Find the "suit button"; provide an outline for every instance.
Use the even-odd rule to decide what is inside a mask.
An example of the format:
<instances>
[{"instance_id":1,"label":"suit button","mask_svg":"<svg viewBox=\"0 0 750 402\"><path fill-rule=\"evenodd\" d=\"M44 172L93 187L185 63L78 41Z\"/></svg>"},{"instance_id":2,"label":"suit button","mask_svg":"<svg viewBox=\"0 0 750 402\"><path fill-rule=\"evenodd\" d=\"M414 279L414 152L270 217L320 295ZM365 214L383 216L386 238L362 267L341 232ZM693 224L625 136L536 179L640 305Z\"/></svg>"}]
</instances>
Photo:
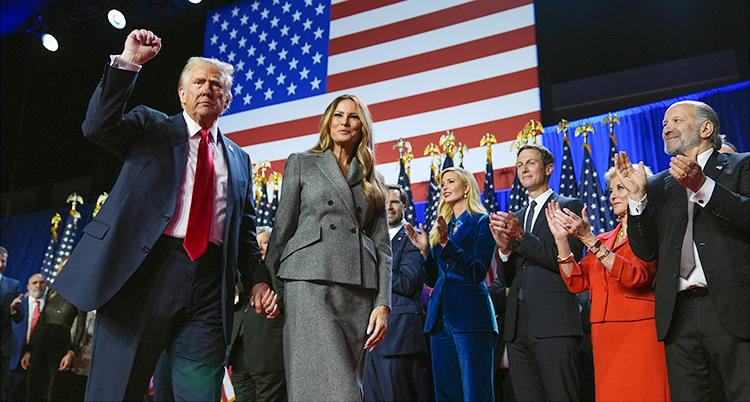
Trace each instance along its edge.
<instances>
[{"instance_id":1,"label":"suit button","mask_svg":"<svg viewBox=\"0 0 750 402\"><path fill-rule=\"evenodd\" d=\"M681 245L677 245L676 248L677 250L681 250Z\"/></svg>"},{"instance_id":2,"label":"suit button","mask_svg":"<svg viewBox=\"0 0 750 402\"><path fill-rule=\"evenodd\" d=\"M142 249L142 250L144 253L148 253L149 252L149 248L147 246L143 246Z\"/></svg>"},{"instance_id":3,"label":"suit button","mask_svg":"<svg viewBox=\"0 0 750 402\"><path fill-rule=\"evenodd\" d=\"M361 207L357 207L357 211L358 213L362 213L362 209Z\"/></svg>"},{"instance_id":4,"label":"suit button","mask_svg":"<svg viewBox=\"0 0 750 402\"><path fill-rule=\"evenodd\" d=\"M352 228L351 231L354 235L355 234L357 233L357 229L356 228Z\"/></svg>"},{"instance_id":5,"label":"suit button","mask_svg":"<svg viewBox=\"0 0 750 402\"><path fill-rule=\"evenodd\" d=\"M333 224L331 224L330 227L331 230L335 230L336 228L337 227Z\"/></svg>"},{"instance_id":6,"label":"suit button","mask_svg":"<svg viewBox=\"0 0 750 402\"><path fill-rule=\"evenodd\" d=\"M678 274L677 273L673 273L673 277L676 278L677 278Z\"/></svg>"},{"instance_id":7,"label":"suit button","mask_svg":"<svg viewBox=\"0 0 750 402\"><path fill-rule=\"evenodd\" d=\"M335 203L331 200L329 200L328 203L329 206L333 206L334 204Z\"/></svg>"},{"instance_id":8,"label":"suit button","mask_svg":"<svg viewBox=\"0 0 750 402\"><path fill-rule=\"evenodd\" d=\"M165 221L169 221L171 217L169 216L171 215L166 214L164 215L163 215L162 219Z\"/></svg>"},{"instance_id":9,"label":"suit button","mask_svg":"<svg viewBox=\"0 0 750 402\"><path fill-rule=\"evenodd\" d=\"M686 224L687 222L686 218L685 220L684 218L681 222L682 224Z\"/></svg>"}]
</instances>

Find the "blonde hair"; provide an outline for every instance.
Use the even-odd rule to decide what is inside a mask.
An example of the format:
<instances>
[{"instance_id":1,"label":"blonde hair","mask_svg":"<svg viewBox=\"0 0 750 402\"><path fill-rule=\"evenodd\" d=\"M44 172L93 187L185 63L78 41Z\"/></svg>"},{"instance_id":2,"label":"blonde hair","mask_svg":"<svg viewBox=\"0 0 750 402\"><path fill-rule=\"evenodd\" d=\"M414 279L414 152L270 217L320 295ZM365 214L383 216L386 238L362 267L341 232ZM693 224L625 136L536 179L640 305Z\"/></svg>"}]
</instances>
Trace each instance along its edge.
<instances>
[{"instance_id":1,"label":"blonde hair","mask_svg":"<svg viewBox=\"0 0 750 402\"><path fill-rule=\"evenodd\" d=\"M368 107L360 98L355 95L343 94L334 99L328 106L321 118L320 125L320 133L319 142L309 151L317 153L321 153L333 147L330 131L330 123L337 106L342 101L348 99L355 103L361 124L361 135L356 147L356 156L362 168L363 174L362 184L364 192L376 208L384 208L387 191L382 176L377 173L374 167L375 162L374 145L372 134L372 118Z\"/></svg>"},{"instance_id":2,"label":"blonde hair","mask_svg":"<svg viewBox=\"0 0 750 402\"><path fill-rule=\"evenodd\" d=\"M473 215L483 215L488 213L482 203L478 185L473 175L468 170L457 167L451 167L443 170L440 175L441 183L444 175L448 172L452 172L456 173L459 179L464 186L469 186L469 190L466 196L467 204L466 208L469 213ZM447 223L449 222L454 210L450 204L445 203L444 198L441 193L438 209L438 215L443 217ZM434 247L438 242L438 238L437 225L433 223L429 236L430 247Z\"/></svg>"}]
</instances>

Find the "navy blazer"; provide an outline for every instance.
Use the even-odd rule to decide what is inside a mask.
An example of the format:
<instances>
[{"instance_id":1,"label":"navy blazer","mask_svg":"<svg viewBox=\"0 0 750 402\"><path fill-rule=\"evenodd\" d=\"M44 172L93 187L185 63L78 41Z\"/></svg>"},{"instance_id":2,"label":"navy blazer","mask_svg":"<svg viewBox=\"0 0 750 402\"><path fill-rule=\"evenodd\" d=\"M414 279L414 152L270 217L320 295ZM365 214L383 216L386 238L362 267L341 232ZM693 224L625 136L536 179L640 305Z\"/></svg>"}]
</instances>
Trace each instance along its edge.
<instances>
[{"instance_id":1,"label":"navy blazer","mask_svg":"<svg viewBox=\"0 0 750 402\"><path fill-rule=\"evenodd\" d=\"M466 210L455 221L456 230L450 233L446 246L442 247L439 243L432 247L422 266L425 283L433 288L428 307L424 332L433 335L438 332L443 320L447 320L456 332L498 332L494 309L484 280L490 267L495 245L489 226L489 215L472 215Z\"/></svg>"},{"instance_id":2,"label":"navy blazer","mask_svg":"<svg viewBox=\"0 0 750 402\"><path fill-rule=\"evenodd\" d=\"M427 350L426 340L423 331L423 317L421 299L423 284L421 273L421 254L406 235L405 227L403 226L391 240L392 256L392 296L391 311L388 318L388 328L382 342L371 353L386 356L392 356L421 353L426 354Z\"/></svg>"},{"instance_id":3,"label":"navy blazer","mask_svg":"<svg viewBox=\"0 0 750 402\"><path fill-rule=\"evenodd\" d=\"M523 299L533 313L529 316L529 333L537 338L564 336L583 336L578 303L576 297L567 287L560 274L557 258L558 254L554 238L549 228L544 210L551 199L558 202L561 208L567 208L579 215L584 205L580 200L563 196L553 193L542 207L531 232L527 232L520 241L511 241L511 254L506 262L498 259L498 279L503 284L510 284L505 317L504 334L503 338L507 342L514 341L516 330L519 289L523 289ZM569 236L569 243L576 260L580 260L584 246L579 240ZM520 222L524 222L524 216L527 206L515 212Z\"/></svg>"},{"instance_id":4,"label":"navy blazer","mask_svg":"<svg viewBox=\"0 0 750 402\"><path fill-rule=\"evenodd\" d=\"M16 351L11 357L9 368L11 370L15 370L20 362L21 351L25 342L26 334L28 326L28 322L31 318L32 313L29 313L29 305L28 307L29 300L28 296L22 297L22 303L20 308L24 315L21 321L13 323L13 335Z\"/></svg>"},{"instance_id":5,"label":"navy blazer","mask_svg":"<svg viewBox=\"0 0 750 402\"><path fill-rule=\"evenodd\" d=\"M1 351L3 356L11 356L19 351L15 348L13 333L13 328L11 321L18 323L23 319L24 315L23 311L19 309L15 314L11 314L10 306L13 300L21 294L21 289L20 282L14 279L3 275L1 281L1 286L0 293L1 297L0 304L0 318L1 322L0 326L1 340Z\"/></svg>"},{"instance_id":6,"label":"navy blazer","mask_svg":"<svg viewBox=\"0 0 750 402\"><path fill-rule=\"evenodd\" d=\"M139 267L167 227L175 212L187 159L188 141L186 123L182 113L170 117L159 111L140 105L123 115L125 104L134 87L137 73L107 66L104 76L91 99L82 128L85 137L120 157L124 163L117 180L106 201L97 215L83 230L83 235L70 257L69 261L51 287L81 310L89 311L100 307L110 300ZM255 239L255 230L252 185L252 168L249 155L219 132L218 143L224 151L228 170L226 217L224 224L221 269L223 275L222 306L225 338L228 344L232 328L235 273L238 269L245 288L250 290L255 282L271 282L261 260L261 254Z\"/></svg>"},{"instance_id":7,"label":"navy blazer","mask_svg":"<svg viewBox=\"0 0 750 402\"><path fill-rule=\"evenodd\" d=\"M694 207L693 235L704 271L714 309L724 329L734 336L747 340L750 336L750 282L748 275L750 268L750 153L721 154L714 150L703 170L704 174L716 181L716 186L708 204ZM666 170L649 178L647 190L647 205L640 216L629 216L628 235L633 252L639 258L646 261L658 260L659 265L654 283L656 303L655 315L658 340L664 340L668 333L676 303L682 244L687 223L687 192Z\"/></svg>"}]
</instances>

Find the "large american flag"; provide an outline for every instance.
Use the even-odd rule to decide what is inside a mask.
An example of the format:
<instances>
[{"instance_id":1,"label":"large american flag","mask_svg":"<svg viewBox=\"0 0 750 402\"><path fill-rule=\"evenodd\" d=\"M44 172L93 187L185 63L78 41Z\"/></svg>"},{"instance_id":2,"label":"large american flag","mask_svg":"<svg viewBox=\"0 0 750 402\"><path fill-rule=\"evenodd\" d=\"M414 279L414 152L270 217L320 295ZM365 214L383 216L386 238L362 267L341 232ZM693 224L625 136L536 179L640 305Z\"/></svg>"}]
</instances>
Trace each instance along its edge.
<instances>
[{"instance_id":1,"label":"large american flag","mask_svg":"<svg viewBox=\"0 0 750 402\"><path fill-rule=\"evenodd\" d=\"M222 132L236 142L256 160L265 158L272 162L272 170L283 172L283 164L290 153L307 150L317 143L320 115L333 98L343 93L356 94L369 104L373 116L377 167L387 182L398 182L398 151L392 148L393 141L402 138L409 140L416 151L411 163L412 185L415 201L425 201L430 173L430 158L422 156L420 151L448 130L471 149L477 148L484 133L493 132L499 141L492 149L496 169L514 166L515 155L509 152L511 140L529 119L540 119L534 8L531 0L347 0L249 0L213 10L208 13L204 55L232 63L236 69L232 104L219 123ZM469 158L463 163L482 183L484 174L484 158Z\"/></svg>"}]
</instances>

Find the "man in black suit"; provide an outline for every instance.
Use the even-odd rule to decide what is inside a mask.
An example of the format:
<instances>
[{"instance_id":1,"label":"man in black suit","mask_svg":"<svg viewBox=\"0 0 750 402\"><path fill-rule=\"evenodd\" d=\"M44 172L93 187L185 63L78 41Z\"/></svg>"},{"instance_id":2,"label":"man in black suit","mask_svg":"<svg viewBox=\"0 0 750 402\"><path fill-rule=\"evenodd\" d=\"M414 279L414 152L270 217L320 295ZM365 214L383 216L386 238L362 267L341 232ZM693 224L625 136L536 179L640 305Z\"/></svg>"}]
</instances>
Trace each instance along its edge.
<instances>
[{"instance_id":1,"label":"man in black suit","mask_svg":"<svg viewBox=\"0 0 750 402\"><path fill-rule=\"evenodd\" d=\"M662 136L667 154L673 155L669 169L646 179L642 164L635 169L624 151L614 158L618 176L629 192L628 234L633 251L638 258L648 261L658 259L659 265L655 283L655 316L658 339L664 342L672 400L710 400L710 364L714 363L723 381L726 395L730 400L750 400L750 283L748 277L750 263L750 153L719 154L722 143L718 116L710 106L697 101L681 101L670 106L664 115Z\"/></svg>"},{"instance_id":2,"label":"man in black suit","mask_svg":"<svg viewBox=\"0 0 750 402\"><path fill-rule=\"evenodd\" d=\"M246 289L253 289L256 312L273 317L278 312L255 238L251 161L247 154L218 130L218 117L228 108L231 97L233 66L213 59L191 58L180 76L178 94L184 112L171 116L141 105L123 113L141 67L161 50L161 39L148 30L134 30L128 35L121 55L113 56L90 102L82 128L84 136L124 160L122 169L106 203L86 228L66 267L51 287L81 310L97 310L94 346L86 395L87 400L142 400L159 357L165 349L170 361L175 400L220 400L226 347L231 334L235 272L239 272Z\"/></svg>"},{"instance_id":3,"label":"man in black suit","mask_svg":"<svg viewBox=\"0 0 750 402\"><path fill-rule=\"evenodd\" d=\"M387 208L393 261L392 268L392 303L388 323L388 329L380 346L367 353L363 388L365 401L415 401L420 399L420 387L426 386L418 381L420 362L427 354L426 338L423 332L423 323L421 301L423 282L420 275L421 269L421 254L406 235L404 213L408 201L406 193L401 186L388 184Z\"/></svg>"},{"instance_id":4,"label":"man in black suit","mask_svg":"<svg viewBox=\"0 0 750 402\"><path fill-rule=\"evenodd\" d=\"M4 247L0 246L0 319L1 347L0 372L0 399L4 401L9 399L9 386L8 369L11 357L17 352L13 334L13 328L11 322L20 323L24 316L21 308L21 301L22 295L19 281L2 275L7 263L8 252Z\"/></svg>"},{"instance_id":5,"label":"man in black suit","mask_svg":"<svg viewBox=\"0 0 750 402\"><path fill-rule=\"evenodd\" d=\"M275 319L269 320L261 315L255 313L243 290L241 282L237 284L239 299L235 306L234 321L227 365L232 367L232 384L235 391L235 398L237 402L251 401L284 401L288 399L287 395L284 366L283 345L283 334L284 316L281 312ZM267 227L257 227L257 234L258 243L264 259L272 228Z\"/></svg>"},{"instance_id":6,"label":"man in black suit","mask_svg":"<svg viewBox=\"0 0 750 402\"><path fill-rule=\"evenodd\" d=\"M580 259L583 251L583 243L570 237L572 255L559 257L553 236L548 227L544 211L550 199L579 215L583 205L581 201L556 194L549 187L548 182L553 170L554 157L549 150L539 144L526 144L519 149L516 166L519 180L529 193L529 205L514 213L500 212L491 216L491 229L500 252L498 276L500 282L509 286L503 338L507 342L509 367L515 397L520 401L563 400L579 400L579 359L578 342L583 333L576 296L569 291L560 274L558 262L568 258Z\"/></svg>"}]
</instances>

